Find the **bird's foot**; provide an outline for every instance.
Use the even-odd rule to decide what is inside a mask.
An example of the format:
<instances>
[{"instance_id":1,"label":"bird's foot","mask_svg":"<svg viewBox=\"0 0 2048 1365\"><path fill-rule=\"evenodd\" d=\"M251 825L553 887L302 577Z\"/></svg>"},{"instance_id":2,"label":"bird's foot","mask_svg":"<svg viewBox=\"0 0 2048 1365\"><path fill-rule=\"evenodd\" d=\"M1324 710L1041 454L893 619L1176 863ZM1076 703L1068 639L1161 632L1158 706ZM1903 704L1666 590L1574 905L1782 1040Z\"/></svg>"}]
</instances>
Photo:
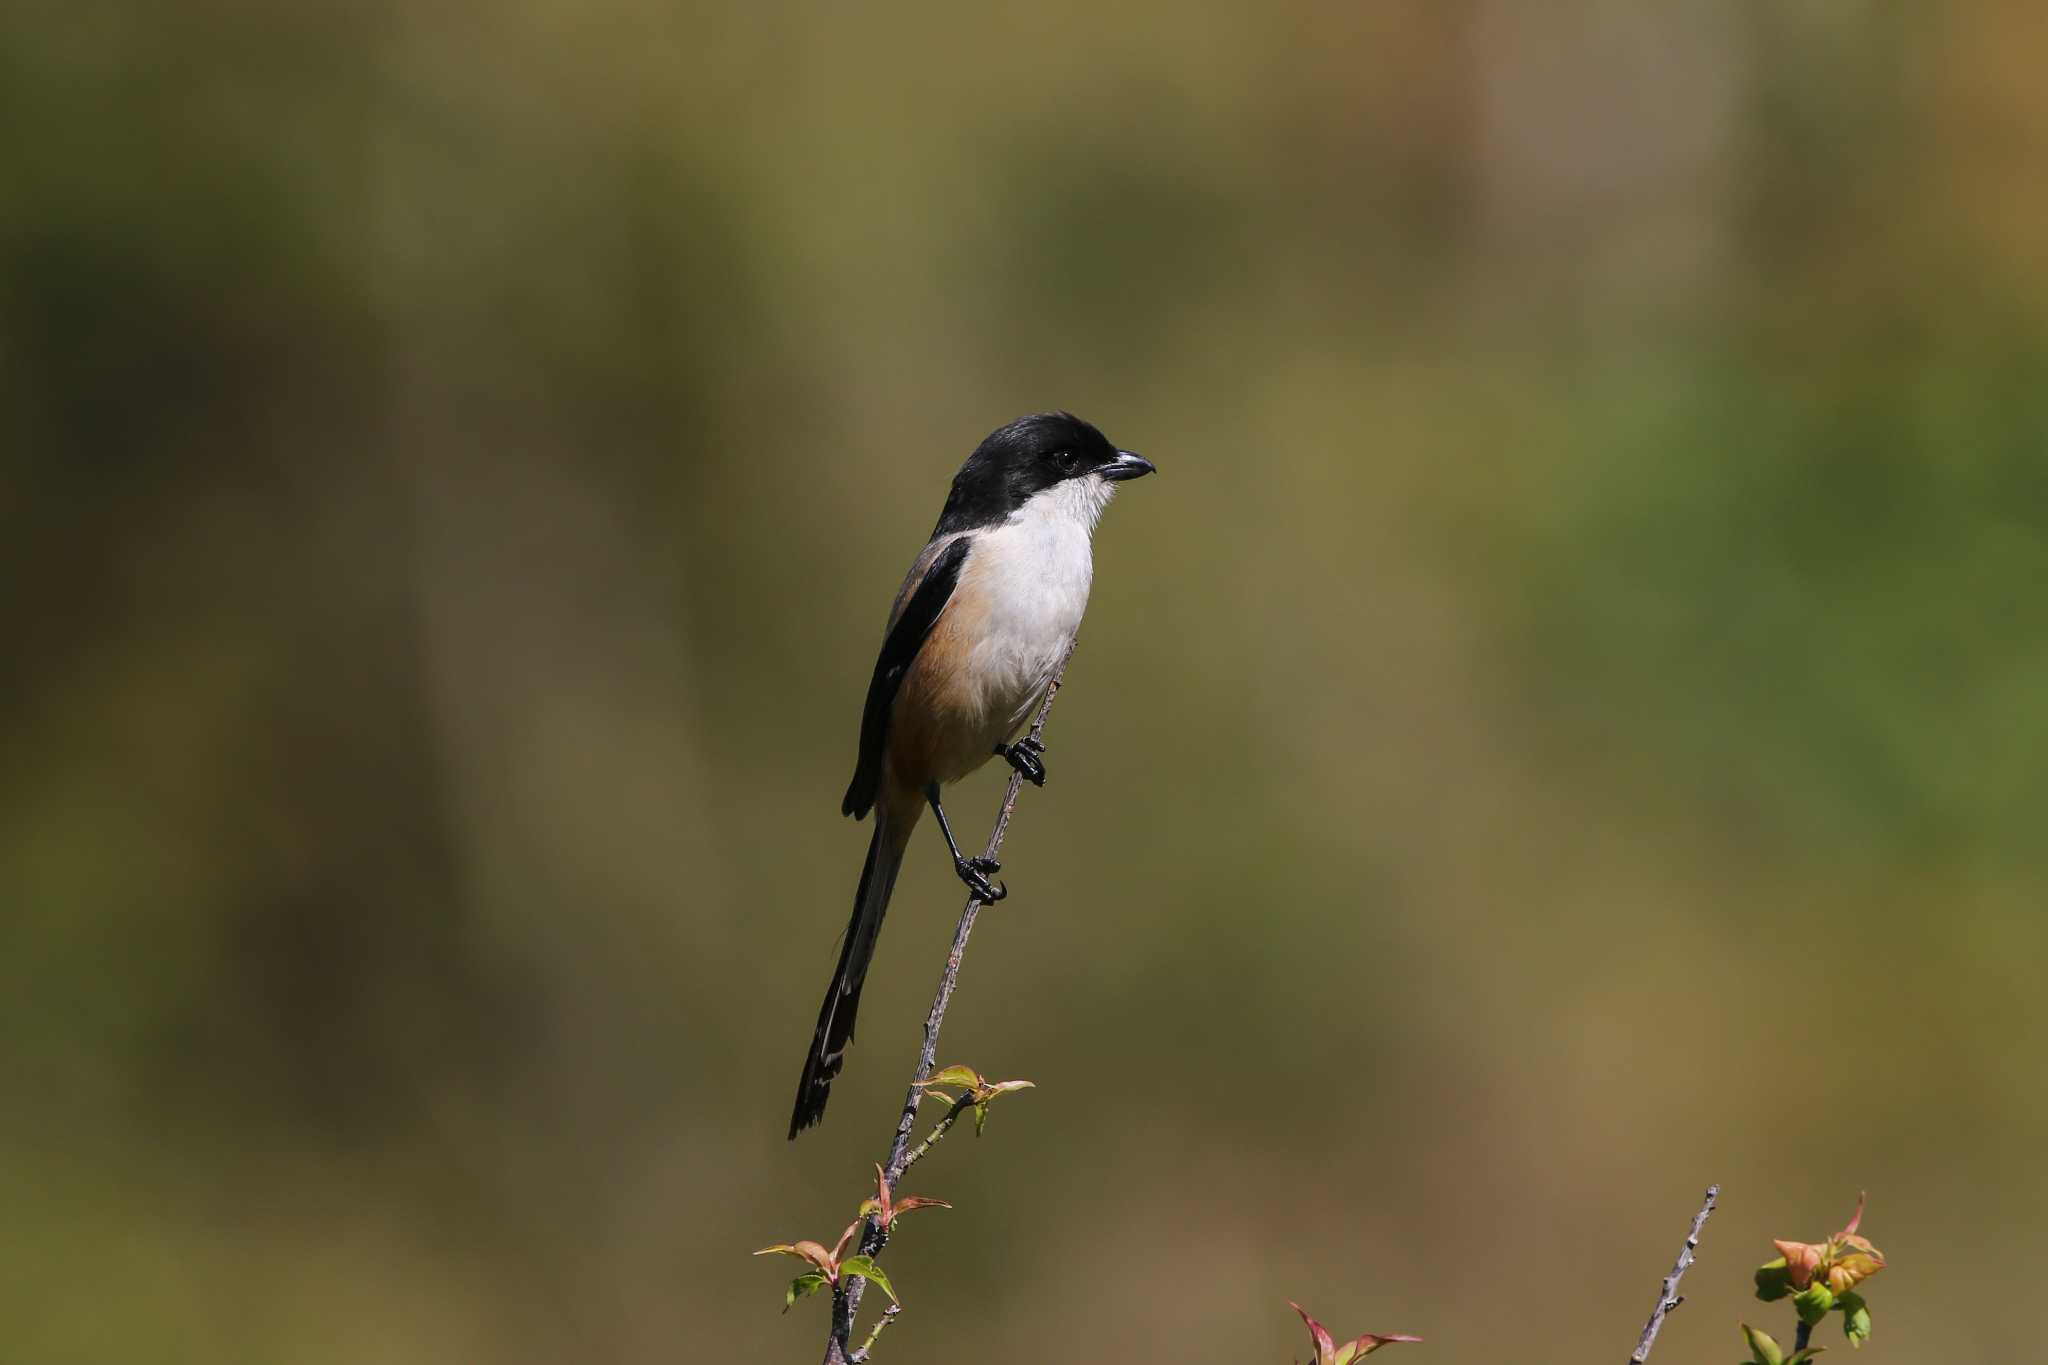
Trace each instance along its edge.
<instances>
[{"instance_id":1,"label":"bird's foot","mask_svg":"<svg viewBox=\"0 0 2048 1365\"><path fill-rule=\"evenodd\" d=\"M984 904L992 904L1007 897L1007 886L990 882L989 875L1001 870L998 860L982 857L956 859L955 870L962 882L966 884L974 898Z\"/></svg>"},{"instance_id":2,"label":"bird's foot","mask_svg":"<svg viewBox=\"0 0 2048 1365\"><path fill-rule=\"evenodd\" d=\"M1028 736L1011 745L996 744L994 751L1035 786L1043 788L1046 778L1046 770L1042 758L1045 748L1042 742L1034 737Z\"/></svg>"}]
</instances>

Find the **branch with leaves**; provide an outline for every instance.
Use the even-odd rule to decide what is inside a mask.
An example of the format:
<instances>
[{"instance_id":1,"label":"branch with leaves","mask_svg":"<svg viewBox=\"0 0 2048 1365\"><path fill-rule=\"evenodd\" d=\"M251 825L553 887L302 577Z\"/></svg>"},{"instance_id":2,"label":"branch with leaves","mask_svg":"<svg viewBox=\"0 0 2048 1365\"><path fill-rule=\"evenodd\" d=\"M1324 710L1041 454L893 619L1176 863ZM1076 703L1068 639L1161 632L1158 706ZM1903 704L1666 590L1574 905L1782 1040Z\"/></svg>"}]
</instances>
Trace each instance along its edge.
<instances>
[{"instance_id":1,"label":"branch with leaves","mask_svg":"<svg viewBox=\"0 0 2048 1365\"><path fill-rule=\"evenodd\" d=\"M991 1103L1002 1095L1034 1087L1028 1080L993 1081L968 1065L936 1066L938 1040L982 901L971 896L963 908L925 1025L922 1046L885 1163L875 1165L876 1193L862 1202L832 1249L813 1241L776 1244L754 1254L791 1256L807 1265L785 1289L785 1312L800 1299L831 1288L834 1305L823 1365L866 1365L881 1337L904 1312L894 1286L876 1261L904 1213L927 1207L951 1208L945 1200L894 1193L904 1173L933 1149L971 1111L977 1137L985 1130ZM1856 1286L1885 1266L1884 1257L1858 1231L1864 1207L1862 1199L1846 1227L1822 1243L1776 1242L1780 1256L1756 1271L1756 1294L1766 1302L1792 1296L1798 1319L1794 1348L1788 1354L1767 1332L1742 1324L1754 1365L1802 1365L1824 1348L1809 1345L1812 1330L1830 1311L1841 1311L1846 1338L1857 1347L1870 1336L1870 1312ZM1645 1365L1665 1318L1683 1302L1678 1286L1695 1258L1704 1226L1714 1210L1720 1186L1709 1187L1629 1363ZM1365 1334L1341 1343L1299 1304L1292 1304L1309 1332L1314 1353L1308 1365L1351 1365L1386 1345L1422 1341L1409 1334ZM999 854L1026 777L1020 769L1011 777L983 855L992 862ZM871 1281L891 1300L858 1349L850 1345L865 1287ZM1049 684L1028 734L1041 751L1041 736L1072 651L1071 645ZM946 1104L946 1112L914 1147L910 1144L921 1103L929 1097Z\"/></svg>"},{"instance_id":2,"label":"branch with leaves","mask_svg":"<svg viewBox=\"0 0 2048 1365\"><path fill-rule=\"evenodd\" d=\"M845 1301L856 1282L873 1282L891 1299L860 1349L848 1349L852 1314L848 1314L848 1336L833 1338L841 1359L852 1365L864 1363L884 1330L900 1316L903 1306L887 1274L875 1263L874 1252L895 1233L898 1220L905 1214L922 1208L952 1208L947 1200L924 1196L898 1196L885 1168L877 1163L875 1170L875 1194L864 1199L832 1249L808 1240L762 1247L755 1255L783 1255L803 1262L809 1267L792 1278L785 1291L784 1312L798 1301L828 1288L834 1292L835 1306ZM973 1112L977 1136L985 1129L990 1104L1001 1095L1034 1087L1028 1080L990 1081L972 1068L958 1064L943 1069L921 1084L926 1092L948 1104L948 1109L920 1144L906 1152L901 1164L905 1170L929 1151L965 1113ZM941 1086L959 1090L957 1098Z\"/></svg>"},{"instance_id":3,"label":"branch with leaves","mask_svg":"<svg viewBox=\"0 0 2048 1365\"><path fill-rule=\"evenodd\" d=\"M876 1166L877 1195L863 1201L853 1222L849 1223L830 1252L819 1243L811 1241L772 1245L754 1253L760 1255L780 1254L807 1262L812 1268L795 1276L785 1294L785 1312L798 1300L829 1286L838 1292L850 1276L858 1276L879 1284L895 1303L896 1296L888 1279L873 1262L871 1255L846 1256L845 1252L865 1219L873 1219L884 1231L892 1227L895 1219L904 1213L926 1207L951 1208L947 1200L918 1196L896 1199L881 1166Z\"/></svg>"},{"instance_id":4,"label":"branch with leaves","mask_svg":"<svg viewBox=\"0 0 2048 1365\"><path fill-rule=\"evenodd\" d=\"M1819 1244L1775 1240L1780 1256L1758 1268L1755 1274L1756 1298L1768 1303L1791 1297L1797 1320L1793 1349L1788 1353L1769 1333L1745 1324L1741 1328L1756 1365L1800 1365L1825 1348L1810 1345L1812 1331L1831 1312L1842 1312L1844 1336L1857 1349L1871 1336L1872 1320L1868 1304L1857 1286L1886 1267L1886 1259L1859 1230L1867 1196L1860 1196L1856 1210L1844 1228Z\"/></svg>"},{"instance_id":5,"label":"branch with leaves","mask_svg":"<svg viewBox=\"0 0 2048 1365\"><path fill-rule=\"evenodd\" d=\"M756 1254L785 1254L804 1260L812 1267L792 1280L784 1307L827 1286L833 1290L833 1312L824 1358L825 1365L861 1365L901 1310L901 1301L874 1261L889 1241L895 1215L917 1206L944 1205L938 1200L896 1200L891 1210L892 1189L911 1165L929 1153L965 1112L973 1111L977 1136L985 1129L991 1102L1000 1095L1032 1087L1028 1080L991 1081L967 1065L936 1069L938 1040L982 901L970 896L959 918L942 975L925 1024L921 1049L885 1164L877 1167L878 1196L863 1203L859 1214L830 1253L815 1241L781 1244ZM1021 769L1012 774L982 856L996 861L1026 779ZM872 1280L892 1301L860 1348L850 1346L865 1286ZM1042 734L1074 648L1071 643L1051 678L1028 733L1028 743L1043 753ZM922 1100L933 1096L948 1104L948 1111L914 1149L910 1142ZM857 1238L854 1255L844 1255Z\"/></svg>"},{"instance_id":6,"label":"branch with leaves","mask_svg":"<svg viewBox=\"0 0 2048 1365\"><path fill-rule=\"evenodd\" d=\"M1788 1352L1770 1333L1745 1323L1740 1328L1751 1355L1751 1365L1803 1365L1826 1348L1810 1345L1812 1330L1832 1311L1842 1312L1844 1334L1852 1347L1860 1347L1871 1335L1871 1312L1856 1286L1885 1267L1885 1257L1858 1231L1866 1202L1861 1196L1853 1216L1842 1230L1819 1244L1776 1240L1779 1257L1759 1267L1754 1275L1756 1298L1769 1303L1791 1296L1797 1317L1794 1344ZM1673 1268L1662 1284L1657 1302L1629 1365L1644 1365L1666 1316L1683 1302L1677 1286L1694 1259L1705 1222L1715 1209L1720 1186L1710 1186Z\"/></svg>"},{"instance_id":7,"label":"branch with leaves","mask_svg":"<svg viewBox=\"0 0 2048 1365\"><path fill-rule=\"evenodd\" d=\"M1350 1365L1384 1346L1400 1343L1416 1343L1422 1341L1422 1337L1402 1334L1366 1334L1340 1344L1335 1341L1333 1335L1300 1304L1290 1301L1290 1305L1300 1315L1310 1335L1315 1354L1307 1365Z\"/></svg>"}]
</instances>

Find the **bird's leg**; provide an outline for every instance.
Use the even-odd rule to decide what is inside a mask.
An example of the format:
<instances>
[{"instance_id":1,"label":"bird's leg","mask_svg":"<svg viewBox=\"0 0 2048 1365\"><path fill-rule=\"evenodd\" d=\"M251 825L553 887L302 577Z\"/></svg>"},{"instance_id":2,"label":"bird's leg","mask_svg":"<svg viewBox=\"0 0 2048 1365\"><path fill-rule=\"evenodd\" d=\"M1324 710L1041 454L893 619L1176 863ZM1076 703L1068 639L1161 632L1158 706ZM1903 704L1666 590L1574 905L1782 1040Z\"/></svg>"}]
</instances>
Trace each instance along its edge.
<instances>
[{"instance_id":1,"label":"bird's leg","mask_svg":"<svg viewBox=\"0 0 2048 1365\"><path fill-rule=\"evenodd\" d=\"M993 859L982 857L968 858L963 855L952 832L941 802L939 785L935 781L926 787L925 794L938 822L953 859L956 873L977 900L989 905L1007 896L1007 886L989 882L988 875L1000 870L1000 863Z\"/></svg>"},{"instance_id":2,"label":"bird's leg","mask_svg":"<svg viewBox=\"0 0 2048 1365\"><path fill-rule=\"evenodd\" d=\"M1045 748L1042 742L1035 737L1029 735L1010 745L997 744L993 752L1005 760L1035 786L1042 788L1045 784L1046 770L1042 758Z\"/></svg>"}]
</instances>

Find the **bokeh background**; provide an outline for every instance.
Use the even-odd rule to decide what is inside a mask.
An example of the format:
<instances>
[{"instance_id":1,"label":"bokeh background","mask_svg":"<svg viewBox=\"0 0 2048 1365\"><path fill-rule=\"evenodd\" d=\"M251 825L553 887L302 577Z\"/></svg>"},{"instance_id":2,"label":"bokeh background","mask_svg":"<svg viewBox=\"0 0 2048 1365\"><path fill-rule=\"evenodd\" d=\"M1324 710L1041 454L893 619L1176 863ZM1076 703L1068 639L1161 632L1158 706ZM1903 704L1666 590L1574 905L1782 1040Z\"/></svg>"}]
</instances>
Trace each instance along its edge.
<instances>
[{"instance_id":1,"label":"bokeh background","mask_svg":"<svg viewBox=\"0 0 2048 1365\"><path fill-rule=\"evenodd\" d=\"M1302 1349L1290 1296L1342 1329L1423 1332L1417 1361L1621 1359L1708 1179L1727 1191L1659 1360L1733 1360L1738 1318L1790 1324L1746 1295L1770 1237L1819 1237L1871 1189L1878 1360L2030 1359L2048 1180L2048 920L2048 9L2029 5L1404 2L1244 7L678 5L632 0L127 6L24 0L0 15L0 603L0 1358L28 1363L811 1360L825 1307L777 1315L787 1266L747 1259L761 1243L836 1232L884 1145L960 893L930 837L914 848L827 1126L789 1145L785 1113L867 834L836 815L883 610L963 454L1000 420L1064 405L1161 465L1109 511L1089 627L1049 733L1053 784L1027 796L1005 855L1013 899L982 920L942 1053L1042 1086L917 1170L912 1189L954 1199L890 1250L909 1313L885 1359L1285 1361ZM1001 786L990 770L954 798L977 839Z\"/></svg>"}]
</instances>

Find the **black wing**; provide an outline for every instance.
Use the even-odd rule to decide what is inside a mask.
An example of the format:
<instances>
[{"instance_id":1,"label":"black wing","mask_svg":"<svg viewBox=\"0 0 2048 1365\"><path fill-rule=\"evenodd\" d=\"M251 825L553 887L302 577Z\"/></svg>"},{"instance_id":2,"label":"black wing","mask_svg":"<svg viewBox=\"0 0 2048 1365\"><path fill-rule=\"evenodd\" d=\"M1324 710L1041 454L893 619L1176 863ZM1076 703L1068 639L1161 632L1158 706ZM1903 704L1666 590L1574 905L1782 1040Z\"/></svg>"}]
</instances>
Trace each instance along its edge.
<instances>
[{"instance_id":1,"label":"black wing","mask_svg":"<svg viewBox=\"0 0 2048 1365\"><path fill-rule=\"evenodd\" d=\"M924 641L952 595L969 552L971 537L963 536L953 541L933 562L895 620L881 648L864 706L857 770L842 802L842 813L863 819L874 805L880 782L882 759L890 711L900 685Z\"/></svg>"}]
</instances>

